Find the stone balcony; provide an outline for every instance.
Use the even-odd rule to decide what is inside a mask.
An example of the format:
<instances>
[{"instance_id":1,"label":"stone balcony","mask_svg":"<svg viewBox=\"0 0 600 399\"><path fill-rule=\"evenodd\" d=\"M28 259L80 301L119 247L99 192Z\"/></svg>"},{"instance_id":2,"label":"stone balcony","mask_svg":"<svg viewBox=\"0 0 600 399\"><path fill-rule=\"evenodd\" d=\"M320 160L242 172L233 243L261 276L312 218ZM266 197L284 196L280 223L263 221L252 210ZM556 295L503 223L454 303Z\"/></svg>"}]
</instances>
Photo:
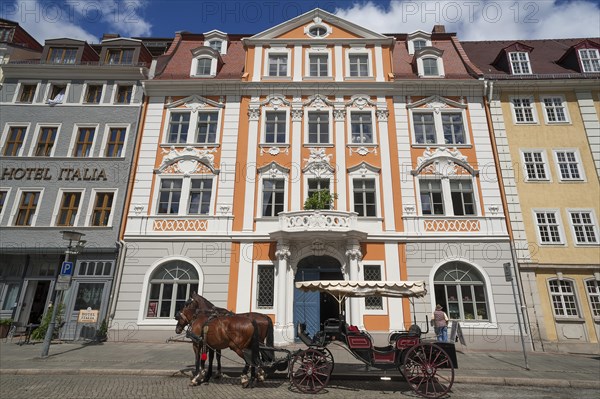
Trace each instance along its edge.
<instances>
[{"instance_id":1,"label":"stone balcony","mask_svg":"<svg viewBox=\"0 0 600 399\"><path fill-rule=\"evenodd\" d=\"M281 231L286 232L349 232L357 229L357 213L351 212L332 210L304 210L302 211L284 212L279 214L279 226Z\"/></svg>"}]
</instances>

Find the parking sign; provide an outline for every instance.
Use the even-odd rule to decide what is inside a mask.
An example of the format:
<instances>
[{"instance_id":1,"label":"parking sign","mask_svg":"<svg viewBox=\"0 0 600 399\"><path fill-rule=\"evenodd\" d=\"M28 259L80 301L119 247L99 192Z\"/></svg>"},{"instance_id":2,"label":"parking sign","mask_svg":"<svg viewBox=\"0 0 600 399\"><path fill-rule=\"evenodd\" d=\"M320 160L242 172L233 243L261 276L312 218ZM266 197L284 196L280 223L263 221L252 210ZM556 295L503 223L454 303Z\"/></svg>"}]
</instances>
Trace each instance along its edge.
<instances>
[{"instance_id":1,"label":"parking sign","mask_svg":"<svg viewBox=\"0 0 600 399\"><path fill-rule=\"evenodd\" d=\"M69 275L69 276L73 275L73 271L74 267L73 266L73 262L68 262L66 261L62 263L61 270L60 274L63 275Z\"/></svg>"}]
</instances>

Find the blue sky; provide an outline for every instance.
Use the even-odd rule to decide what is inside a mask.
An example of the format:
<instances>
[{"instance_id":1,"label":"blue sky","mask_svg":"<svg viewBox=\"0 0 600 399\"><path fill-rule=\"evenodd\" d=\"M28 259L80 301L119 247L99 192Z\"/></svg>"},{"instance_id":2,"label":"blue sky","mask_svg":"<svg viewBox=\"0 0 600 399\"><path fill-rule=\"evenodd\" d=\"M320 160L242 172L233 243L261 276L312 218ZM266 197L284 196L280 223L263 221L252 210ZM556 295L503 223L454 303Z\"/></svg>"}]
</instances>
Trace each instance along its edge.
<instances>
[{"instance_id":1,"label":"blue sky","mask_svg":"<svg viewBox=\"0 0 600 399\"><path fill-rule=\"evenodd\" d=\"M216 29L229 33L257 33L314 8L319 7L380 33L407 33L419 29L430 31L435 24L444 24L448 32L456 32L461 40L537 39L548 38L600 37L600 3L596 0L567 1L563 0L540 0L536 1L514 0L442 0L438 1L392 0L355 1L349 0L297 0L293 1L271 0L261 1L217 0L0 0L0 16L18 22L40 42L50 38L71 37L98 43L103 33L118 33L124 36L172 37L174 32L182 30L201 33Z\"/></svg>"}]
</instances>

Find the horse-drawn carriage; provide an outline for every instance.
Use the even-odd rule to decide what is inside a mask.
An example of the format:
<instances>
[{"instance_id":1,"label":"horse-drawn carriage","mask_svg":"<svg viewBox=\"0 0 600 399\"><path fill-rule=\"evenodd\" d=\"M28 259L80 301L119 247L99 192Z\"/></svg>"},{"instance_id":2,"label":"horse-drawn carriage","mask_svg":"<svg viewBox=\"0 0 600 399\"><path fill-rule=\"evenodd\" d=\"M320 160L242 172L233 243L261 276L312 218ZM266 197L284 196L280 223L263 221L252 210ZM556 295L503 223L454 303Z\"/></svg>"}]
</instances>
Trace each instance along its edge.
<instances>
[{"instance_id":1,"label":"horse-drawn carriage","mask_svg":"<svg viewBox=\"0 0 600 399\"><path fill-rule=\"evenodd\" d=\"M321 330L311 337L305 331L302 324L298 328L297 334L299 339L308 347L294 352L262 343L259 354L240 356L245 359L247 366L256 366L271 370L285 371L287 367L290 383L303 393L315 393L327 386L334 368L334 358L328 346L334 344L349 351L355 358L370 367L385 370L398 369L414 392L421 396L429 398L438 398L447 394L451 389L454 379L454 369L457 363L453 344L422 341L422 333L419 327L414 325L407 331L395 331L388 336L389 344L382 347L375 346L370 334L347 324L340 315L340 319L329 319L324 322ZM304 291L316 291L325 292L335 298L339 305L339 314L342 315L342 305L346 298L380 296L415 299L426 295L424 282L307 281L295 283L297 288ZM208 332L207 323L224 316L205 315L201 325L205 335L196 340L197 344L207 348ZM178 327L184 318L189 322L190 316L178 318ZM243 349L238 342L229 348ZM253 352L249 344L245 353ZM181 313L188 312L187 305ZM277 357L276 353L282 353L284 356ZM200 316L197 309L194 317ZM198 337L196 332L191 335Z\"/></svg>"}]
</instances>

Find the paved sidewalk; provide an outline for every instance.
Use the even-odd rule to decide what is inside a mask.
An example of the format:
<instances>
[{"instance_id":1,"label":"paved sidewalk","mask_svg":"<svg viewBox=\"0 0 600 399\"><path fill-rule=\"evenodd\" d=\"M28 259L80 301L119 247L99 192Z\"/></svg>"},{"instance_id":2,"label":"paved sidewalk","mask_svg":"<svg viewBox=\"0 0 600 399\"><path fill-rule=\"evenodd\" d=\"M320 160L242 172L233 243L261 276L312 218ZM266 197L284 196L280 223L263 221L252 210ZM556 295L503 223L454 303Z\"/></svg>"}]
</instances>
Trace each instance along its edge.
<instances>
[{"instance_id":1,"label":"paved sidewalk","mask_svg":"<svg viewBox=\"0 0 600 399\"><path fill-rule=\"evenodd\" d=\"M45 359L40 358L42 347L41 343L20 346L13 342L3 340L0 344L0 374L110 374L163 375L190 374L194 359L191 343L187 342L153 343L141 342L108 342L101 344L63 343L53 343L50 348L50 356ZM530 371L525 369L522 352L479 352L457 348L458 367L455 371L455 383L535 386L544 387L600 388L600 355L553 354L547 353L528 353ZM385 374L380 370L367 368L342 347L333 344L328 347L333 353L335 364L332 379L376 379ZM242 366L239 359L231 350L224 350L223 369L226 374L238 376ZM398 379L401 374L393 370L387 372L387 376ZM281 372L271 378L286 378L286 373ZM305 347L300 345L287 347L290 351ZM284 356L283 351L278 354Z\"/></svg>"}]
</instances>

